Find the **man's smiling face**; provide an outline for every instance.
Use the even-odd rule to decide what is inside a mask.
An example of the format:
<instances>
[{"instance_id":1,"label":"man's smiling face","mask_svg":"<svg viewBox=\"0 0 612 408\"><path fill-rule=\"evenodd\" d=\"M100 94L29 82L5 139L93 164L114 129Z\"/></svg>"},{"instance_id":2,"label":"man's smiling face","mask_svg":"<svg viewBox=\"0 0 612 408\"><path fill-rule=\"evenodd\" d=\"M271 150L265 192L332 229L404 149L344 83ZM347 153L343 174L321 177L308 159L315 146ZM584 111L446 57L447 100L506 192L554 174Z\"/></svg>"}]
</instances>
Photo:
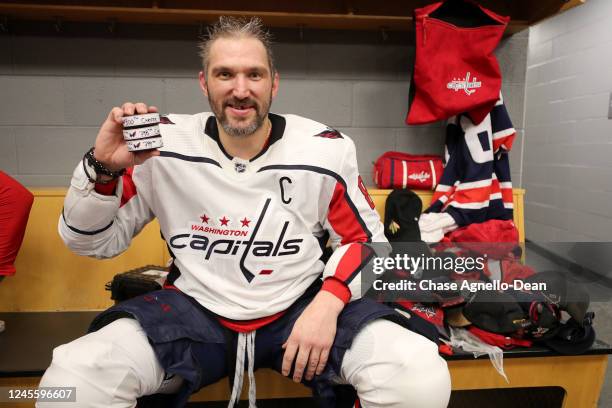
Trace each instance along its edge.
<instances>
[{"instance_id":1,"label":"man's smiling face","mask_svg":"<svg viewBox=\"0 0 612 408\"><path fill-rule=\"evenodd\" d=\"M203 91L208 97L211 108L224 130L231 136L249 136L262 126L269 111L272 100L276 95L278 88L278 75L271 72L265 47L259 40L247 37L232 38L216 39L211 47L207 73L200 73L200 81Z\"/></svg>"}]
</instances>

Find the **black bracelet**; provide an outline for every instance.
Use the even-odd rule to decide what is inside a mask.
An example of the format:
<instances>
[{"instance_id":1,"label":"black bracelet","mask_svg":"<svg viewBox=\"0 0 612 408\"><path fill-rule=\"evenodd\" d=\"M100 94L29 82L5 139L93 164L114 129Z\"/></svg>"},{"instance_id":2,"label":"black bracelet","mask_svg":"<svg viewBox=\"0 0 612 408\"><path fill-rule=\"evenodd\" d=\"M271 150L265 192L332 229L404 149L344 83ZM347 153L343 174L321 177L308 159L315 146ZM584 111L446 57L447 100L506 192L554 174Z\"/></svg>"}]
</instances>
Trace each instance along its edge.
<instances>
[{"instance_id":1,"label":"black bracelet","mask_svg":"<svg viewBox=\"0 0 612 408\"><path fill-rule=\"evenodd\" d=\"M111 177L111 179L115 179L122 176L125 172L125 169L121 169L116 171L111 170L106 167L94 157L94 146L84 155L84 160L87 160L88 164L93 167L97 175L105 175Z\"/></svg>"}]
</instances>

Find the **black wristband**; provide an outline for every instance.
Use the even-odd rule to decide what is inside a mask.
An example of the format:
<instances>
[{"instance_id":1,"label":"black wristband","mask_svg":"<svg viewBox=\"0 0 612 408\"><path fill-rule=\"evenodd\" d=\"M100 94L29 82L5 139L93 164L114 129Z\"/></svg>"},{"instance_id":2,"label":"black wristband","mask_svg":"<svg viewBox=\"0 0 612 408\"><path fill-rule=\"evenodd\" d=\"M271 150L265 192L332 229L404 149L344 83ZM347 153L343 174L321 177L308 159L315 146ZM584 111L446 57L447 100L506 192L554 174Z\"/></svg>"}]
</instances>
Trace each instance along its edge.
<instances>
[{"instance_id":1,"label":"black wristband","mask_svg":"<svg viewBox=\"0 0 612 408\"><path fill-rule=\"evenodd\" d=\"M115 179L121 176L125 173L125 169L121 169L116 171L111 170L106 167L94 157L94 146L84 155L84 160L87 160L88 164L94 169L97 175L105 175Z\"/></svg>"}]
</instances>

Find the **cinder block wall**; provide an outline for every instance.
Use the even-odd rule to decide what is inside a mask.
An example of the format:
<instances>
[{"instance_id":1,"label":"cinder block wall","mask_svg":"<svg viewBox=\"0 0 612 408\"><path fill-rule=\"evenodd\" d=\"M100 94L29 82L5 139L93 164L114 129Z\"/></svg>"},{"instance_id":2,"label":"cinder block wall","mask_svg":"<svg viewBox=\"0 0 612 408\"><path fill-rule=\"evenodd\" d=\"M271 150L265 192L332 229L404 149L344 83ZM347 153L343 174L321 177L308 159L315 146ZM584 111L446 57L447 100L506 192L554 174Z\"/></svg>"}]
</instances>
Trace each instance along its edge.
<instances>
[{"instance_id":1,"label":"cinder block wall","mask_svg":"<svg viewBox=\"0 0 612 408\"><path fill-rule=\"evenodd\" d=\"M609 94L612 89L612 2L608 0L589 0L584 4L530 28L527 67L526 120L523 173L523 184L527 190L525 212L527 238L543 243L554 241L612 241L612 120L607 119ZM612 336L612 315L609 302L590 303L596 315L595 324L598 338L610 343ZM598 407L612 407L612 366L608 366L606 377Z\"/></svg>"},{"instance_id":2,"label":"cinder block wall","mask_svg":"<svg viewBox=\"0 0 612 408\"><path fill-rule=\"evenodd\" d=\"M12 22L9 33L0 35L0 167L28 186L67 186L72 169L93 142L98 127L111 107L127 100L156 104L162 112L193 113L209 109L197 83L199 60L196 54L197 29L192 27L150 26L127 27L119 24L112 35L104 25L65 24L59 34L48 24L23 24ZM409 59L414 51L407 34L391 33L385 41L379 32L343 32L304 30L301 37L298 30L277 30L276 57L281 76L281 88L272 110L281 113L294 113L309 117L340 129L356 140L360 170L366 183L370 186L372 161L386 150L443 154L444 131L441 125L406 127L403 122L406 112L410 73ZM512 154L512 169L516 184L520 184L521 150L523 122L526 56L528 33L524 32L502 41L498 53L504 76L504 92L510 113L521 137Z\"/></svg>"},{"instance_id":3,"label":"cinder block wall","mask_svg":"<svg viewBox=\"0 0 612 408\"><path fill-rule=\"evenodd\" d=\"M523 172L523 183L528 192L526 199L526 232L529 239L543 241L611 241L612 235L612 120L607 119L609 95L612 90L612 2L608 0L588 0L585 4L535 26L530 31L527 76L526 121L526 133Z\"/></svg>"}]
</instances>

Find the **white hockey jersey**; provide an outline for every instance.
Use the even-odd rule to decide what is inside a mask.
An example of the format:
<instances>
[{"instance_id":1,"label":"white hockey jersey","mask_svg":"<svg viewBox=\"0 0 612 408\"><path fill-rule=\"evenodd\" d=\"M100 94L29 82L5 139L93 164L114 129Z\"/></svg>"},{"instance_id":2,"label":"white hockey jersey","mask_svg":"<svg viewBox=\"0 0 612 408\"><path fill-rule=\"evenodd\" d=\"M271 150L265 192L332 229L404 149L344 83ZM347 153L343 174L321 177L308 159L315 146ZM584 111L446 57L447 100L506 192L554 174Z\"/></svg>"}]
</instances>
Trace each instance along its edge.
<instances>
[{"instance_id":1,"label":"white hockey jersey","mask_svg":"<svg viewBox=\"0 0 612 408\"><path fill-rule=\"evenodd\" d=\"M286 309L323 273L326 289L347 301L347 285L352 299L361 297L362 246L369 242L386 242L379 217L358 173L354 143L348 137L322 124L294 115L270 115L272 130L268 144L260 154L249 161L230 157L220 144L216 120L209 112L193 115L167 115L160 125L164 145L161 154L130 170L119 182L113 196L99 194L87 177L82 162L75 170L59 225L59 233L69 247L78 254L104 258L115 256L127 249L133 237L156 216L159 221L162 234L175 257L174 262L180 273L172 284L218 315L229 319L248 320L269 316ZM334 252L326 265L320 259L328 232Z\"/></svg>"}]
</instances>

